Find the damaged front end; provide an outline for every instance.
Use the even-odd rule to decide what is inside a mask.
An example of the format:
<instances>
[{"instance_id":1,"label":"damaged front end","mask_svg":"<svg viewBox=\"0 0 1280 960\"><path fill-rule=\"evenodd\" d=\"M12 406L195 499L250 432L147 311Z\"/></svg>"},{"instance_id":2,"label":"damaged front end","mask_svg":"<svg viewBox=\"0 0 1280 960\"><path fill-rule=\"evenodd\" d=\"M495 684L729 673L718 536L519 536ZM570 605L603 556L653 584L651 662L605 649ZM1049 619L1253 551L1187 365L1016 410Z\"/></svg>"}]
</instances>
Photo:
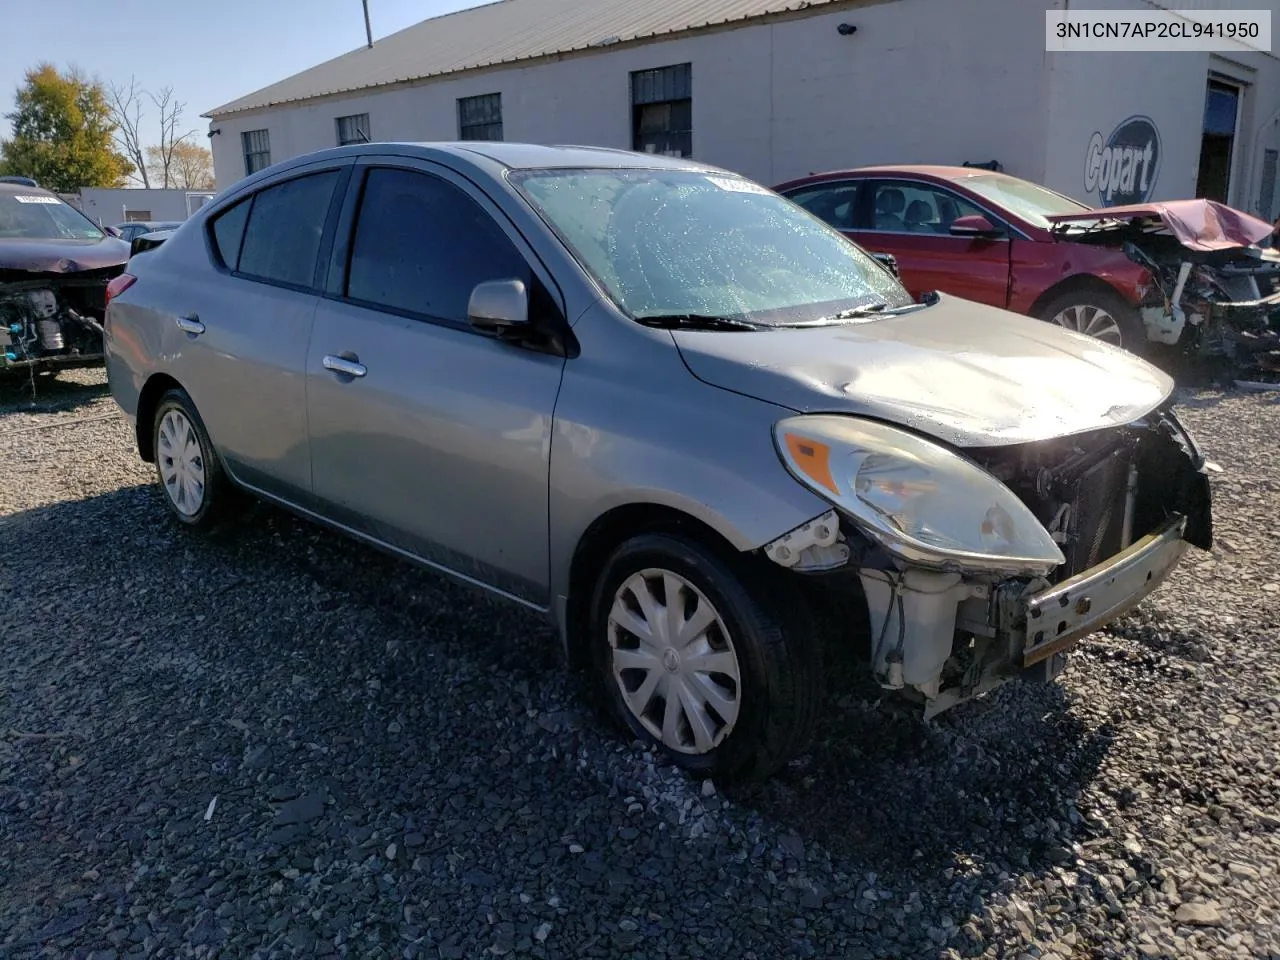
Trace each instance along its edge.
<instances>
[{"instance_id":1,"label":"damaged front end","mask_svg":"<svg viewBox=\"0 0 1280 960\"><path fill-rule=\"evenodd\" d=\"M1280 371L1280 253L1260 246L1272 236L1270 224L1211 201L1194 200L1116 208L1089 213L1054 216L1056 236L1074 242L1114 246L1148 270L1153 282L1138 309L1150 341L1179 347L1183 353L1202 361L1219 361L1238 371Z\"/></svg>"},{"instance_id":2,"label":"damaged front end","mask_svg":"<svg viewBox=\"0 0 1280 960\"><path fill-rule=\"evenodd\" d=\"M1123 248L1129 258L1147 267L1156 282L1139 310L1151 341L1181 346L1185 353L1203 361L1220 360L1236 371L1280 371L1280 261L1255 248L1229 251L1198 252L1152 238L1142 241L1126 241Z\"/></svg>"},{"instance_id":3,"label":"damaged front end","mask_svg":"<svg viewBox=\"0 0 1280 960\"><path fill-rule=\"evenodd\" d=\"M5 270L0 277L0 368L45 368L89 365L103 360L103 325L107 283L124 269L122 265L69 274L37 274Z\"/></svg>"},{"instance_id":4,"label":"damaged front end","mask_svg":"<svg viewBox=\"0 0 1280 960\"><path fill-rule=\"evenodd\" d=\"M872 673L882 688L915 692L929 717L1017 677L1050 681L1061 672L1067 651L1079 640L1135 606L1168 576L1190 544L1206 551L1212 547L1211 505L1205 460L1167 406L1125 426L1048 441L964 451L964 467L939 470L906 444L890 450L883 439L896 432L879 426L874 448L855 437L847 453L833 448L823 427L806 434L799 417L783 458L796 476L836 492L836 509L764 548L773 561L865 602ZM947 490L950 469L985 475L982 485Z\"/></svg>"}]
</instances>

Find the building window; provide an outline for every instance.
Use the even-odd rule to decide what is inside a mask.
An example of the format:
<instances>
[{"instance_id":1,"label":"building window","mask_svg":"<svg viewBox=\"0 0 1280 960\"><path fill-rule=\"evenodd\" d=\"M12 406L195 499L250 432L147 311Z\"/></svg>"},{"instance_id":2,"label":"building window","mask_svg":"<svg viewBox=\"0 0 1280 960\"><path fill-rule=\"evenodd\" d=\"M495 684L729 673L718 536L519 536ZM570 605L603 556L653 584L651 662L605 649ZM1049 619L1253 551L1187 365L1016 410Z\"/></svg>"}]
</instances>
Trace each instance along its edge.
<instances>
[{"instance_id":1,"label":"building window","mask_svg":"<svg viewBox=\"0 0 1280 960\"><path fill-rule=\"evenodd\" d=\"M482 95L458 99L459 136L462 140L503 141L503 127L501 97L500 93Z\"/></svg>"},{"instance_id":2,"label":"building window","mask_svg":"<svg viewBox=\"0 0 1280 960\"><path fill-rule=\"evenodd\" d=\"M1273 221L1273 207L1275 199L1275 194L1277 174L1277 162L1280 155L1277 150L1267 148L1264 152L1264 157L1258 208L1260 216L1269 222Z\"/></svg>"},{"instance_id":3,"label":"building window","mask_svg":"<svg viewBox=\"0 0 1280 960\"><path fill-rule=\"evenodd\" d=\"M369 114L365 113L336 118L337 142L339 146L357 143L366 143L371 139L369 133L370 129Z\"/></svg>"},{"instance_id":4,"label":"building window","mask_svg":"<svg viewBox=\"0 0 1280 960\"><path fill-rule=\"evenodd\" d=\"M1210 78L1206 94L1201 149L1195 197L1213 200L1226 204L1228 200L1242 91L1240 87Z\"/></svg>"},{"instance_id":5,"label":"building window","mask_svg":"<svg viewBox=\"0 0 1280 960\"><path fill-rule=\"evenodd\" d=\"M691 64L687 63L631 73L633 138L633 150L686 158L692 156L692 117Z\"/></svg>"},{"instance_id":6,"label":"building window","mask_svg":"<svg viewBox=\"0 0 1280 960\"><path fill-rule=\"evenodd\" d=\"M246 177L271 165L269 132L265 129L242 132L242 144L244 156Z\"/></svg>"}]
</instances>

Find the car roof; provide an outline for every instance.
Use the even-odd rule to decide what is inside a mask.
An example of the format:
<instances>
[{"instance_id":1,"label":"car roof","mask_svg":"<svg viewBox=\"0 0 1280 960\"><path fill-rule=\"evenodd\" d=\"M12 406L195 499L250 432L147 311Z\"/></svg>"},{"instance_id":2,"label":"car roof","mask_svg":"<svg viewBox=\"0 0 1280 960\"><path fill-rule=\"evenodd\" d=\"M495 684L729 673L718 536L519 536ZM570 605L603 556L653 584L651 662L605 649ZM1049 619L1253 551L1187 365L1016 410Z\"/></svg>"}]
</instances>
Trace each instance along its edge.
<instances>
[{"instance_id":1,"label":"car roof","mask_svg":"<svg viewBox=\"0 0 1280 960\"><path fill-rule=\"evenodd\" d=\"M993 172L985 168L941 165L874 165L858 168L850 172L883 174L892 173L917 174L936 177L944 179L960 179L975 176L988 175Z\"/></svg>"},{"instance_id":2,"label":"car roof","mask_svg":"<svg viewBox=\"0 0 1280 960\"><path fill-rule=\"evenodd\" d=\"M54 197L59 199L56 193L45 188L17 183L0 181L0 194L15 195L17 194L28 195L35 193Z\"/></svg>"},{"instance_id":3,"label":"car roof","mask_svg":"<svg viewBox=\"0 0 1280 960\"><path fill-rule=\"evenodd\" d=\"M491 141L451 141L429 142L376 141L320 149L286 159L237 181L212 202L202 205L194 216L205 218L214 216L264 186L318 163L378 156L394 156L431 161L466 175L477 175L501 181L509 170L568 169L667 169L737 177L742 175L725 169L683 158L596 146L552 145Z\"/></svg>"},{"instance_id":4,"label":"car roof","mask_svg":"<svg viewBox=\"0 0 1280 960\"><path fill-rule=\"evenodd\" d=\"M568 145L547 145L493 141L375 142L323 149L292 158L254 175L254 182L267 179L288 168L330 158L389 153L487 169L492 172L508 169L606 168L666 169L725 172L719 168L687 159L605 147Z\"/></svg>"},{"instance_id":5,"label":"car roof","mask_svg":"<svg viewBox=\"0 0 1280 960\"><path fill-rule=\"evenodd\" d=\"M782 186L812 181L828 180L844 177L886 176L921 176L952 181L957 181L982 176L1011 176L981 167L970 167L942 165L909 164L905 165L874 165L817 172L808 176L795 178Z\"/></svg>"},{"instance_id":6,"label":"car roof","mask_svg":"<svg viewBox=\"0 0 1280 960\"><path fill-rule=\"evenodd\" d=\"M702 169L706 166L687 159L613 148L571 145L544 145L517 143L468 141L461 143L435 144L423 144L456 153L461 152L477 154L513 169L527 169L577 167L626 167L645 168Z\"/></svg>"}]
</instances>

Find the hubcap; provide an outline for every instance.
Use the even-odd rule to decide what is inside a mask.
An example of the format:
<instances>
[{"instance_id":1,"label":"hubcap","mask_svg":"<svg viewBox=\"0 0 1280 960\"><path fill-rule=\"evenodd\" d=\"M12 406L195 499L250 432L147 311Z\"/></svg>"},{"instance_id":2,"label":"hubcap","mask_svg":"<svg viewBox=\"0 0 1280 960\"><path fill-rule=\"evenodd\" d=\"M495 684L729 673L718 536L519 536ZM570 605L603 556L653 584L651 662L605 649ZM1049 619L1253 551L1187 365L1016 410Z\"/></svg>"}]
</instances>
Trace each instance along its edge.
<instances>
[{"instance_id":1,"label":"hubcap","mask_svg":"<svg viewBox=\"0 0 1280 960\"><path fill-rule=\"evenodd\" d=\"M162 417L157 438L157 459L163 488L177 511L184 516L193 516L202 507L205 491L205 469L198 436L190 421L181 410L170 410Z\"/></svg>"},{"instance_id":2,"label":"hubcap","mask_svg":"<svg viewBox=\"0 0 1280 960\"><path fill-rule=\"evenodd\" d=\"M608 618L608 635L612 659L612 675L631 714L657 739L676 752L701 755L717 747L732 730L739 714L741 689L739 664L725 623L708 599L684 578L667 570L647 569L630 576L618 589Z\"/></svg>"},{"instance_id":3,"label":"hubcap","mask_svg":"<svg viewBox=\"0 0 1280 960\"><path fill-rule=\"evenodd\" d=\"M1079 304L1065 309L1054 317L1054 322L1065 328L1118 346L1122 346L1122 335L1118 324L1112 315L1103 308L1088 304Z\"/></svg>"}]
</instances>

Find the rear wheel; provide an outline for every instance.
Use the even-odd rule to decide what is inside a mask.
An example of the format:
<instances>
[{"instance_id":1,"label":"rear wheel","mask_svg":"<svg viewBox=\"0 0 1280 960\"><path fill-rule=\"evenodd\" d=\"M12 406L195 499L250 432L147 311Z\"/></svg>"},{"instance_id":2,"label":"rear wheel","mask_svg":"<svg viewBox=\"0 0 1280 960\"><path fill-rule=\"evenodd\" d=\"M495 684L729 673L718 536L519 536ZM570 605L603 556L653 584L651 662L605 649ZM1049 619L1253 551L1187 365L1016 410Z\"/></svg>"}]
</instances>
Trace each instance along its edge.
<instances>
[{"instance_id":1,"label":"rear wheel","mask_svg":"<svg viewBox=\"0 0 1280 960\"><path fill-rule=\"evenodd\" d=\"M606 563L595 589L590 627L594 665L612 714L635 736L690 772L728 779L752 779L767 776L802 750L812 731L822 691L819 649L811 622L795 604L786 604L779 582L757 583L747 564L679 535L645 534L624 543Z\"/></svg>"},{"instance_id":2,"label":"rear wheel","mask_svg":"<svg viewBox=\"0 0 1280 960\"><path fill-rule=\"evenodd\" d=\"M190 398L185 391L176 388L165 392L156 408L153 425L153 445L158 479L170 511L184 525L196 528L209 528L221 519L224 506L230 495L230 486L203 424Z\"/></svg>"},{"instance_id":3,"label":"rear wheel","mask_svg":"<svg viewBox=\"0 0 1280 960\"><path fill-rule=\"evenodd\" d=\"M1145 327L1136 309L1116 294L1101 290L1086 289L1065 293L1053 298L1039 311L1040 318L1065 328L1103 341L1137 354L1143 354L1148 346Z\"/></svg>"}]
</instances>

